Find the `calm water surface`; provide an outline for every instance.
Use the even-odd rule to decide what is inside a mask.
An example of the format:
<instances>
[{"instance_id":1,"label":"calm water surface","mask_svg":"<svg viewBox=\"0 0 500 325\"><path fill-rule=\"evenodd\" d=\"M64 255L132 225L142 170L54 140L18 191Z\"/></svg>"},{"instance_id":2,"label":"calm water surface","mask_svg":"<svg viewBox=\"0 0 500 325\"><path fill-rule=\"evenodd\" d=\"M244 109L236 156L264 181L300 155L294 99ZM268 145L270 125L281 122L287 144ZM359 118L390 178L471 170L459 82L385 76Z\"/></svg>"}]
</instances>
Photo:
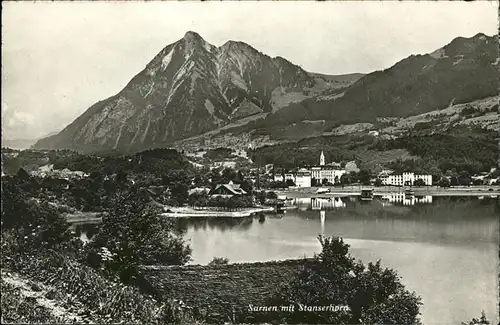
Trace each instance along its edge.
<instances>
[{"instance_id":1,"label":"calm water surface","mask_svg":"<svg viewBox=\"0 0 500 325\"><path fill-rule=\"evenodd\" d=\"M231 262L266 261L311 256L321 250L317 238L318 234L341 236L351 247L351 254L365 263L381 259L384 266L396 269L408 289L416 291L423 299L422 320L425 324L456 324L481 315L482 309L493 324L498 324L498 278L499 204L496 199L440 198L433 197L408 198L398 195L377 198L370 202L362 202L355 198L309 199L297 199L288 203L298 209L288 211L282 218L268 215L264 221L257 218L235 219L206 219L202 218L185 220L184 225L187 229L186 237L193 249L193 264L206 264L216 256L228 257Z\"/></svg>"}]
</instances>

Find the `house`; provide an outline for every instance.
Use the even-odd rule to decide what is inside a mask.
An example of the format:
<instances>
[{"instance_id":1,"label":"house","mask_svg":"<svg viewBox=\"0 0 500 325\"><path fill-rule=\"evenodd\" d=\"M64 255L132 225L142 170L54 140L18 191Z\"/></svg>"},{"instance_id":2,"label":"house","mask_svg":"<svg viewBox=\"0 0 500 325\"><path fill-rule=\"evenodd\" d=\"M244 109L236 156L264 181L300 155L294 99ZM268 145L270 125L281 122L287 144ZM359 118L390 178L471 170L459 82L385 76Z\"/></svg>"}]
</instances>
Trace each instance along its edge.
<instances>
[{"instance_id":1,"label":"house","mask_svg":"<svg viewBox=\"0 0 500 325\"><path fill-rule=\"evenodd\" d=\"M295 177L293 173L289 172L288 172L286 173L285 174L285 183L288 179L289 180L295 181Z\"/></svg>"},{"instance_id":2,"label":"house","mask_svg":"<svg viewBox=\"0 0 500 325\"><path fill-rule=\"evenodd\" d=\"M415 181L419 179L423 181L425 185L432 185L432 175L423 175L415 174L412 172L407 172L400 174L391 174L387 173L379 173L379 177L384 185L403 186L410 185L414 185Z\"/></svg>"},{"instance_id":3,"label":"house","mask_svg":"<svg viewBox=\"0 0 500 325\"><path fill-rule=\"evenodd\" d=\"M275 174L273 180L276 182L283 182L284 180L284 179L282 174Z\"/></svg>"},{"instance_id":4,"label":"house","mask_svg":"<svg viewBox=\"0 0 500 325\"><path fill-rule=\"evenodd\" d=\"M334 184L339 182L342 175L347 172L343 169L342 170L339 163L332 162L328 164L325 164L325 158L323 150L320 155L319 164L318 166L313 166L310 168L311 178L314 178L321 183L323 179L327 179L328 183Z\"/></svg>"},{"instance_id":5,"label":"house","mask_svg":"<svg viewBox=\"0 0 500 325\"><path fill-rule=\"evenodd\" d=\"M218 162L213 162L211 166L210 165L210 169L221 168L236 168L236 162L234 161L220 161Z\"/></svg>"},{"instance_id":6,"label":"house","mask_svg":"<svg viewBox=\"0 0 500 325\"><path fill-rule=\"evenodd\" d=\"M298 170L295 176L295 185L298 187L311 187L311 173L308 169L302 168Z\"/></svg>"},{"instance_id":7,"label":"house","mask_svg":"<svg viewBox=\"0 0 500 325\"><path fill-rule=\"evenodd\" d=\"M209 195L213 197L227 197L238 196L247 194L247 192L243 190L240 186L240 184L235 184L232 182L227 183L229 184L219 184L211 191L210 191Z\"/></svg>"}]
</instances>

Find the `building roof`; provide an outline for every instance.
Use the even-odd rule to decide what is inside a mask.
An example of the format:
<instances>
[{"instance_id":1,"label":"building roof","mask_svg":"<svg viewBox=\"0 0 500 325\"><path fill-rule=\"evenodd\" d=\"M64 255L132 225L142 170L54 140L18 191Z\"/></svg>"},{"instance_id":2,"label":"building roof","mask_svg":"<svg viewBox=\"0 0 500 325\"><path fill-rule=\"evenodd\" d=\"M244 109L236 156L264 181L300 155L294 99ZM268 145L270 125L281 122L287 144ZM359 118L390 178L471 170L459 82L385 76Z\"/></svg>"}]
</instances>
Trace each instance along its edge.
<instances>
[{"instance_id":1,"label":"building roof","mask_svg":"<svg viewBox=\"0 0 500 325\"><path fill-rule=\"evenodd\" d=\"M226 319L231 318L233 307L237 322L251 321L248 309L249 304L257 306L265 305L267 299L276 287L287 282L307 263L315 263L309 259L298 259L278 261L207 266L203 265L149 267L145 266L141 268L139 272L141 276L154 290L159 299L179 299L195 309L205 309L208 314L207 321L222 323Z\"/></svg>"},{"instance_id":2,"label":"building roof","mask_svg":"<svg viewBox=\"0 0 500 325\"><path fill-rule=\"evenodd\" d=\"M234 184L231 182L227 184L219 184L209 193L212 194L222 187L226 188L228 191L234 195L243 195L248 193L242 189L240 184Z\"/></svg>"}]
</instances>

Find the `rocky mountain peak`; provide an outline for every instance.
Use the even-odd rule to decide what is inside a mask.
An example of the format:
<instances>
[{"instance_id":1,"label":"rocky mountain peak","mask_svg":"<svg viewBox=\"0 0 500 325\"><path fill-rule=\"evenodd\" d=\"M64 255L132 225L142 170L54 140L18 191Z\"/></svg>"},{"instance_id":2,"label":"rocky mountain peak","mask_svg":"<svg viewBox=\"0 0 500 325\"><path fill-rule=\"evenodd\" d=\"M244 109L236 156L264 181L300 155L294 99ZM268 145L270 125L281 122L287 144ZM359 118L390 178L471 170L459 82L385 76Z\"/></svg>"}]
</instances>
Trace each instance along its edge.
<instances>
[{"instance_id":1,"label":"rocky mountain peak","mask_svg":"<svg viewBox=\"0 0 500 325\"><path fill-rule=\"evenodd\" d=\"M217 47L207 42L197 32L189 31L180 40L167 46L153 58L143 71L137 74L121 92L105 100L95 104L60 133L37 143L38 147L53 148L69 148L90 151L111 149L116 150L133 150L167 145L173 141L213 130L249 116L272 111L274 103L289 92L299 93L304 89L310 87L314 78L304 71L291 63L287 65L276 64L272 59L244 42L228 41L222 47Z\"/></svg>"},{"instance_id":2,"label":"rocky mountain peak","mask_svg":"<svg viewBox=\"0 0 500 325\"><path fill-rule=\"evenodd\" d=\"M183 39L187 41L205 41L199 34L193 31L187 31L184 36Z\"/></svg>"}]
</instances>

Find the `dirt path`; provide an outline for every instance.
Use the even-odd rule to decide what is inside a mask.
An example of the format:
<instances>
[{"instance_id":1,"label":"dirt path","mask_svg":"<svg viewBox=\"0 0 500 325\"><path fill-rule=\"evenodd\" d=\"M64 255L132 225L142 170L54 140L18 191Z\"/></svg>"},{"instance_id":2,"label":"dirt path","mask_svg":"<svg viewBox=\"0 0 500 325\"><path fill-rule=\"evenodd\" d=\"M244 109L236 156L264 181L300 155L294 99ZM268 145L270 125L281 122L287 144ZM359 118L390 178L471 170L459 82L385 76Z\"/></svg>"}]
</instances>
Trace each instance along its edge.
<instances>
[{"instance_id":1,"label":"dirt path","mask_svg":"<svg viewBox=\"0 0 500 325\"><path fill-rule=\"evenodd\" d=\"M2 280L18 289L21 295L25 298L33 298L36 300L36 304L46 309L56 318L65 323L85 323L82 317L62 306L61 305L61 301L54 299L50 299L46 297L48 292L55 290L55 289L49 286L23 278L19 274L2 270L1 274Z\"/></svg>"}]
</instances>

